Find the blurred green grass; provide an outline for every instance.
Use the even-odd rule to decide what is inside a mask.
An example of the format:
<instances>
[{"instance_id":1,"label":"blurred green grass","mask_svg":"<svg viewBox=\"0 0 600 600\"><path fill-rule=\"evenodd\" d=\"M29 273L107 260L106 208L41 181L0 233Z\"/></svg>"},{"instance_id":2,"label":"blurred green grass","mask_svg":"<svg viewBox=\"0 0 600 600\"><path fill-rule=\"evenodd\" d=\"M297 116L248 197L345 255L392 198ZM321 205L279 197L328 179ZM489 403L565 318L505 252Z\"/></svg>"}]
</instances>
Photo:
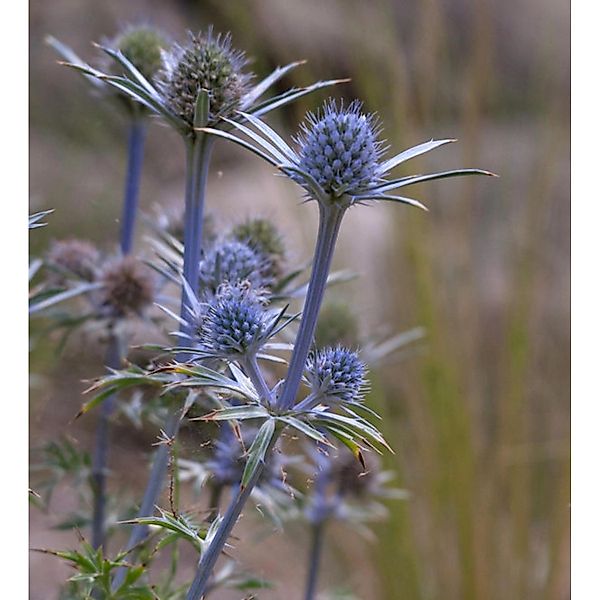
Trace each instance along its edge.
<instances>
[{"instance_id":1,"label":"blurred green grass","mask_svg":"<svg viewBox=\"0 0 600 600\"><path fill-rule=\"evenodd\" d=\"M443 166L478 166L498 172L502 179L445 183L428 187L419 196L432 210L426 216L388 206L379 208L387 225L382 233L375 218L356 212L348 226L355 242L358 233L367 271L364 283L352 284L347 294L364 314L365 328L382 322L399 331L420 324L428 330L425 344L413 357L375 372L371 404L384 415L384 429L397 454L385 458L411 496L407 503L390 503L390 521L377 527L377 540L361 552L375 574L366 582L355 582L364 598L564 600L569 597L569 57L569 7L567 1L527 0L429 0L362 2L355 0L218 2L79 2L64 0L49 4L36 0L31 3L31 65L32 207L56 207L50 226L33 237L34 251L67 232L87 235L99 241L113 235L122 178L123 147L119 121L92 98L74 75L56 67L42 37L49 32L85 52L89 41L111 33L121 22L151 20L176 35L185 28L197 29L209 23L233 33L234 41L253 57L256 72L303 57L310 62L291 79L296 85L318 78L352 76L352 83L336 91L349 98L359 97L382 117L387 138L397 150L432 137L458 137L461 143L439 155L409 164L411 173ZM179 201L180 151L176 141L157 128L151 133L142 203ZM45 343L32 357L32 369L59 378ZM315 108L314 97L275 118L292 131L306 109ZM309 255L310 220L293 233L300 258ZM218 156L219 165L234 169L239 155L224 146ZM335 263L347 267L348 239L343 238ZM235 198L221 198L224 211L236 211ZM366 296L362 286L371 284L380 292ZM284 197L290 213L301 210ZM339 567L351 576L352 566Z\"/></svg>"}]
</instances>

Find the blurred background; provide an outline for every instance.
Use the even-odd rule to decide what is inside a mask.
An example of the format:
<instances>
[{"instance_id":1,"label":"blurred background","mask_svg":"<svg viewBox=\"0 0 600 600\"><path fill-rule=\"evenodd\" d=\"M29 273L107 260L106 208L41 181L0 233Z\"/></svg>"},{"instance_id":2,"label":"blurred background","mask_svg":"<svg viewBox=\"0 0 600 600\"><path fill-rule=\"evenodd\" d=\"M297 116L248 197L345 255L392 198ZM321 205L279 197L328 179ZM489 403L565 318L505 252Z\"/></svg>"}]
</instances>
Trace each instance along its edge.
<instances>
[{"instance_id":1,"label":"blurred background","mask_svg":"<svg viewBox=\"0 0 600 600\"><path fill-rule=\"evenodd\" d=\"M331 293L356 310L364 336L424 327L427 335L415 351L374 371L369 404L383 415L383 429L396 454L384 457L386 466L397 473L397 483L412 494L407 502L389 502L389 521L376 526L370 542L341 527L331 532L320 587L345 589L364 599L456 600L528 599L563 600L569 597L569 392L570 388L569 289L569 3L565 0L380 0L372 3L355 0L142 1L32 0L30 50L31 211L54 207L49 226L31 236L33 254L42 252L52 239L72 235L90 238L106 248L117 233L123 182L126 134L124 118L90 95L89 86L73 72L59 66L43 38L51 33L90 61L96 55L89 43L115 34L122 24L146 22L159 26L176 39L210 24L233 33L234 44L253 57L253 70L261 77L278 65L302 58L309 62L281 83L298 85L334 77L352 77L352 83L334 89L336 97L360 98L383 119L387 141L396 151L432 138L457 137L460 142L409 163L406 174L441 168L480 167L501 174L501 179L462 179L418 186L412 194L431 208L427 214L409 208L384 205L350 211L342 229L334 266L354 268L362 276ZM308 261L315 238L316 207L300 204L299 190L252 156L222 142L217 145L208 191L208 207L217 224L255 214L272 216L285 234L292 261ZM69 424L81 401L82 381L102 373L103 346L92 336L70 343L57 357L55 340L43 336L32 349L31 447L66 433L83 448L92 447L94 415ZM183 148L177 135L157 123L150 127L141 197L142 210L151 215L159 207L180 207L183 199ZM273 532L259 553L252 544L240 543L233 554L258 574L284 583L259 598L299 599L308 537ZM111 487L145 485L144 458L158 431L115 428ZM31 599L55 598L69 571L53 557L32 555ZM74 532L54 530L55 517L32 511L31 547L68 547L78 543ZM327 95L314 95L269 118L270 124L292 134L306 110L315 109ZM55 497L52 508L60 513L73 500L66 488ZM239 531L258 532L257 520L247 519ZM139 227L138 248L144 251L144 229Z\"/></svg>"}]
</instances>

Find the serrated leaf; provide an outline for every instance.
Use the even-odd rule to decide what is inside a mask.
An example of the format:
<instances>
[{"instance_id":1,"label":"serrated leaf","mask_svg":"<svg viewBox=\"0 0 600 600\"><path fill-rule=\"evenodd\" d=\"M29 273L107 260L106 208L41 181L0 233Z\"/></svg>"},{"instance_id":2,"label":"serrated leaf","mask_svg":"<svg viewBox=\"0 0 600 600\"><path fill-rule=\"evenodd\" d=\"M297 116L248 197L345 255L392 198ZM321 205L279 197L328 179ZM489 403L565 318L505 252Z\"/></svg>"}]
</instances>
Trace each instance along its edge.
<instances>
[{"instance_id":1,"label":"serrated leaf","mask_svg":"<svg viewBox=\"0 0 600 600\"><path fill-rule=\"evenodd\" d=\"M235 420L241 420L259 418L266 418L270 416L268 412L263 406L249 405L244 405L242 406L231 407L213 411L203 416L189 419L191 421L212 421Z\"/></svg>"},{"instance_id":2,"label":"serrated leaf","mask_svg":"<svg viewBox=\"0 0 600 600\"><path fill-rule=\"evenodd\" d=\"M242 477L240 487L245 488L254 476L260 465L264 460L266 454L273 437L275 430L275 419L271 418L264 422L256 435L248 452L248 456Z\"/></svg>"}]
</instances>

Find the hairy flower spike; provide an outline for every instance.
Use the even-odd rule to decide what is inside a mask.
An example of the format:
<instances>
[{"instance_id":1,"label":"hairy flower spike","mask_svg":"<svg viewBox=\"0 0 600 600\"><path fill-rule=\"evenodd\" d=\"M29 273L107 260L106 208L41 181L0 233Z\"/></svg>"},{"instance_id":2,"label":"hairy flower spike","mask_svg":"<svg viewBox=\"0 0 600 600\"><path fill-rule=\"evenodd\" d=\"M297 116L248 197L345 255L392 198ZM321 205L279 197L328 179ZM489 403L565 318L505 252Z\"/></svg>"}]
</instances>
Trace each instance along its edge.
<instances>
[{"instance_id":1,"label":"hairy flower spike","mask_svg":"<svg viewBox=\"0 0 600 600\"><path fill-rule=\"evenodd\" d=\"M208 307L200 333L200 342L214 352L223 356L229 356L242 355L256 351L260 345L267 325L266 313L263 304L263 300L252 288L248 281L234 285L225 284L220 287L215 297Z\"/></svg>"},{"instance_id":2,"label":"hairy flower spike","mask_svg":"<svg viewBox=\"0 0 600 600\"><path fill-rule=\"evenodd\" d=\"M306 368L313 393L336 399L342 402L354 402L360 399L365 383L366 368L364 364L358 357L357 352L341 347L327 347L309 355Z\"/></svg>"},{"instance_id":3,"label":"hairy flower spike","mask_svg":"<svg viewBox=\"0 0 600 600\"><path fill-rule=\"evenodd\" d=\"M55 241L52 245L47 255L46 261L49 266L55 269L50 278L53 283L59 285L64 284L68 275L72 275L78 278L91 282L96 278L100 256L97 248L87 241L74 238L60 241Z\"/></svg>"},{"instance_id":4,"label":"hairy flower spike","mask_svg":"<svg viewBox=\"0 0 600 600\"><path fill-rule=\"evenodd\" d=\"M297 139L300 148L299 155L299 167L311 175L328 194L338 195L355 192L367 187L377 181L376 171L382 151L382 142L378 141L379 127L374 115L361 113L362 104L355 100L346 108L341 103L339 108L334 100L330 100L320 113L309 113Z\"/></svg>"},{"instance_id":5,"label":"hairy flower spike","mask_svg":"<svg viewBox=\"0 0 600 600\"><path fill-rule=\"evenodd\" d=\"M251 248L263 256L267 263L266 268L267 275L274 279L276 279L281 276L282 266L285 256L285 248L282 237L275 226L270 220L263 218L253 218L236 225L232 231L232 237L237 240L248 245Z\"/></svg>"},{"instance_id":6,"label":"hairy flower spike","mask_svg":"<svg viewBox=\"0 0 600 600\"><path fill-rule=\"evenodd\" d=\"M149 268L136 258L129 256L115 259L104 268L99 277L99 282L103 283L103 287L100 291L100 308L111 316L121 317L132 313L140 314L153 302L155 290L155 280Z\"/></svg>"},{"instance_id":7,"label":"hairy flower spike","mask_svg":"<svg viewBox=\"0 0 600 600\"><path fill-rule=\"evenodd\" d=\"M251 76L242 72L247 63L244 53L233 49L230 35L214 34L210 27L207 32L196 35L189 32L189 42L185 47L175 46L165 57L166 67L162 78L161 87L166 102L174 113L193 126L197 99L201 90L207 90L209 97L209 116L208 123L214 125L220 117L230 116L239 108L243 96L248 90Z\"/></svg>"},{"instance_id":8,"label":"hairy flower spike","mask_svg":"<svg viewBox=\"0 0 600 600\"><path fill-rule=\"evenodd\" d=\"M266 271L267 266L263 257L254 250L247 244L236 240L222 242L209 249L200 265L200 279L201 289L207 289L214 292L223 283L235 284L244 281L249 281L253 288L258 289L265 287L269 283Z\"/></svg>"}]
</instances>

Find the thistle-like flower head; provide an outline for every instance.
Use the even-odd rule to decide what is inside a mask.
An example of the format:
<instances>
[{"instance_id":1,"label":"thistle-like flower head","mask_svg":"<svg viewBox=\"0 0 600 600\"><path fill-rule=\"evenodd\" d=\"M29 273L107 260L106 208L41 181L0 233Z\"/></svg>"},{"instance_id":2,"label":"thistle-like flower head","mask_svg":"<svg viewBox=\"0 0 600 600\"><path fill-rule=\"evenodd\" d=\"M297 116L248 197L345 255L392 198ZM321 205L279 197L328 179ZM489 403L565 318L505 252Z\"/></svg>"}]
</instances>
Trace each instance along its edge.
<instances>
[{"instance_id":1,"label":"thistle-like flower head","mask_svg":"<svg viewBox=\"0 0 600 600\"><path fill-rule=\"evenodd\" d=\"M67 240L56 241L51 245L46 258L46 263L50 266L53 271L50 277L52 283L59 285L64 283L70 277L74 277L88 282L94 281L97 275L100 258L99 250L89 242L81 239L72 238Z\"/></svg>"},{"instance_id":2,"label":"thistle-like flower head","mask_svg":"<svg viewBox=\"0 0 600 600\"><path fill-rule=\"evenodd\" d=\"M234 239L247 245L264 258L266 264L264 269L268 277L274 280L278 279L281 275L282 269L282 264L285 258L285 248L282 237L276 227L269 219L263 218L253 218L240 223L234 227L231 234Z\"/></svg>"},{"instance_id":3,"label":"thistle-like flower head","mask_svg":"<svg viewBox=\"0 0 600 600\"><path fill-rule=\"evenodd\" d=\"M248 62L243 52L233 49L230 35L214 34L211 27L206 32L195 35L190 32L188 44L184 46L177 45L165 55L165 70L162 76L161 88L167 105L171 111L193 127L198 96L201 90L208 91L209 103L208 123L214 125L222 117L230 117L240 106L244 95L248 90L251 76L243 71Z\"/></svg>"},{"instance_id":4,"label":"thistle-like flower head","mask_svg":"<svg viewBox=\"0 0 600 600\"><path fill-rule=\"evenodd\" d=\"M224 283L236 284L245 280L249 281L254 289L259 289L267 286L269 282L266 271L268 266L264 258L246 243L235 240L227 240L213 246L208 250L200 264L200 283L201 289L215 291Z\"/></svg>"},{"instance_id":5,"label":"thistle-like flower head","mask_svg":"<svg viewBox=\"0 0 600 600\"><path fill-rule=\"evenodd\" d=\"M145 25L129 26L114 39L109 45L113 48L118 49L144 77L151 81L163 67L162 53L167 44L165 37L159 31L152 27Z\"/></svg>"},{"instance_id":6,"label":"thistle-like flower head","mask_svg":"<svg viewBox=\"0 0 600 600\"><path fill-rule=\"evenodd\" d=\"M377 139L380 129L376 116L362 112L362 104L356 100L346 107L342 103L338 106L334 100L329 100L318 113L308 113L297 140L299 147L299 167L313 178L327 194L338 196L342 193L357 193L378 181L377 169L382 151L382 142Z\"/></svg>"},{"instance_id":7,"label":"thistle-like flower head","mask_svg":"<svg viewBox=\"0 0 600 600\"><path fill-rule=\"evenodd\" d=\"M99 292L99 302L101 311L111 317L122 317L132 314L141 314L154 302L155 288L155 280L149 267L137 259L131 256L115 258L104 267L98 277L98 282L103 285Z\"/></svg>"},{"instance_id":8,"label":"thistle-like flower head","mask_svg":"<svg viewBox=\"0 0 600 600\"><path fill-rule=\"evenodd\" d=\"M313 394L330 399L335 399L343 403L353 403L360 400L363 389L365 385L366 368L356 352L342 347L327 347L310 354L306 366L307 378L310 383Z\"/></svg>"},{"instance_id":9,"label":"thistle-like flower head","mask_svg":"<svg viewBox=\"0 0 600 600\"><path fill-rule=\"evenodd\" d=\"M268 322L264 304L264 299L253 290L248 280L234 285L223 284L218 290L216 295L209 304L203 321L200 333L200 344L219 356L230 357L241 356L257 351L263 341Z\"/></svg>"}]
</instances>

